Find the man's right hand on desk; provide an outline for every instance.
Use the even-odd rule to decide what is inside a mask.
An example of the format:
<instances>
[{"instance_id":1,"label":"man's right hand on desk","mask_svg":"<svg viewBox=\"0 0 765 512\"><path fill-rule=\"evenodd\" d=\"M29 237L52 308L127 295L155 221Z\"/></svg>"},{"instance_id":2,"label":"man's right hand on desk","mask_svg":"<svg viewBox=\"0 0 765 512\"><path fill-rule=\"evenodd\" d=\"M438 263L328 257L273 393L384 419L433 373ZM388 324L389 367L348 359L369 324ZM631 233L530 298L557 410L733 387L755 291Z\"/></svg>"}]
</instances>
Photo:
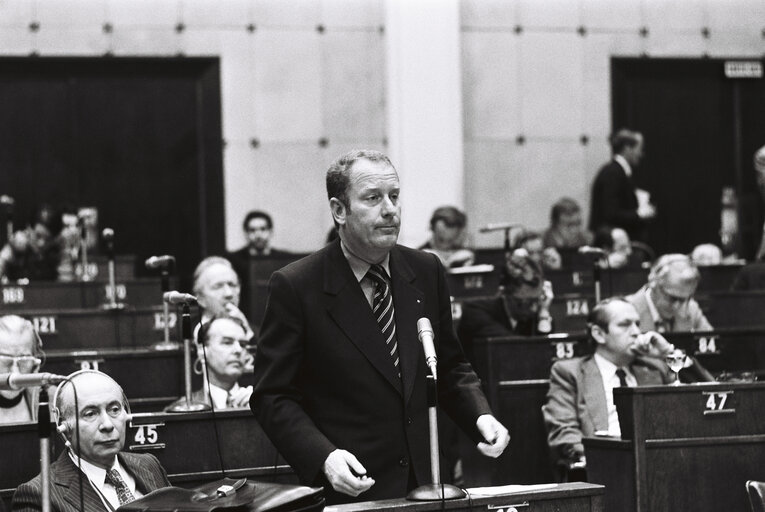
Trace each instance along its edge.
<instances>
[{"instance_id":1,"label":"man's right hand on desk","mask_svg":"<svg viewBox=\"0 0 765 512\"><path fill-rule=\"evenodd\" d=\"M330 453L323 465L323 470L329 482L336 491L355 497L369 489L374 485L375 480L366 475L366 470L353 454L345 450L337 449Z\"/></svg>"}]
</instances>

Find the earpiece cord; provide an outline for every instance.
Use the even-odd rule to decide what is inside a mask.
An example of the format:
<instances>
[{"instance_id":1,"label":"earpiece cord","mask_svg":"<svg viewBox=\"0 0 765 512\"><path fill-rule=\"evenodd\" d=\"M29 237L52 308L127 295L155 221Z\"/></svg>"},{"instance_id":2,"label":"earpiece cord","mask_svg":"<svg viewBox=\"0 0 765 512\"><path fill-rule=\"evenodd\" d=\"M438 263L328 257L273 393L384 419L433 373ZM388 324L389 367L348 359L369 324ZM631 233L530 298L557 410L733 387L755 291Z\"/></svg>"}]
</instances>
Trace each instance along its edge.
<instances>
[{"instance_id":1,"label":"earpiece cord","mask_svg":"<svg viewBox=\"0 0 765 512\"><path fill-rule=\"evenodd\" d=\"M206 392L210 402L212 415L213 425L215 436L217 451L222 477L226 478L225 468L223 460L219 433L217 423L217 419L215 411L215 406L211 391L210 385L209 372L205 345L203 341L201 345L204 362L205 379L207 383L207 388Z\"/></svg>"},{"instance_id":2,"label":"earpiece cord","mask_svg":"<svg viewBox=\"0 0 765 512\"><path fill-rule=\"evenodd\" d=\"M71 386L73 391L75 410L75 431L78 433L77 438L77 463L79 474L78 473L79 489L80 512L85 512L84 501L83 479L84 475L82 470L80 452L81 454L81 442L79 432L79 412L78 397L76 387L72 382ZM68 380L71 384L71 379L67 379Z\"/></svg>"}]
</instances>

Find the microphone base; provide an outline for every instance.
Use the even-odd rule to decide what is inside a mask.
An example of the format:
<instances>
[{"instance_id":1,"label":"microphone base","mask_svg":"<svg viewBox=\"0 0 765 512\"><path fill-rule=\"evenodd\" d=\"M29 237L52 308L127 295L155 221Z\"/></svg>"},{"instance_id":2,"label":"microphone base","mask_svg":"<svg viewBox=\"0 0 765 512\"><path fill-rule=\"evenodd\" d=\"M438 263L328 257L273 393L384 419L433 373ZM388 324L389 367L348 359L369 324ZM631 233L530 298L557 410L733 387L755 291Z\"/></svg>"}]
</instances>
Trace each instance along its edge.
<instances>
[{"instance_id":1,"label":"microphone base","mask_svg":"<svg viewBox=\"0 0 765 512\"><path fill-rule=\"evenodd\" d=\"M207 411L212 410L210 406L204 403L192 401L188 403L184 401L172 407L167 409L167 412L179 413L190 412L194 412Z\"/></svg>"},{"instance_id":2,"label":"microphone base","mask_svg":"<svg viewBox=\"0 0 765 512\"><path fill-rule=\"evenodd\" d=\"M182 348L182 344L175 341L171 341L161 341L153 344L152 349L160 351L168 350L179 350Z\"/></svg>"},{"instance_id":3,"label":"microphone base","mask_svg":"<svg viewBox=\"0 0 765 512\"><path fill-rule=\"evenodd\" d=\"M466 497L465 491L453 485L447 484L437 484L433 483L417 487L407 494L406 499L412 501L435 501L461 499Z\"/></svg>"}]
</instances>

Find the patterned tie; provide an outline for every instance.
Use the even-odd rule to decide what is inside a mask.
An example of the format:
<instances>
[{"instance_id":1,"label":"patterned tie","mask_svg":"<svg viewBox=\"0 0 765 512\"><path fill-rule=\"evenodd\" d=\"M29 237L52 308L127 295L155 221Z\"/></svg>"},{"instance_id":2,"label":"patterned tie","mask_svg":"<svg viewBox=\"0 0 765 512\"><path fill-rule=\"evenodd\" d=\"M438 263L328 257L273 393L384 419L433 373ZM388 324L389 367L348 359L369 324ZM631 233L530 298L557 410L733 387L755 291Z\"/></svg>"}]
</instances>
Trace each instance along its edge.
<instances>
[{"instance_id":1,"label":"patterned tie","mask_svg":"<svg viewBox=\"0 0 765 512\"><path fill-rule=\"evenodd\" d=\"M626 379L626 373L624 369L622 368L618 368L615 373L618 378L619 378L620 386L623 387L629 387L629 386Z\"/></svg>"},{"instance_id":2,"label":"patterned tie","mask_svg":"<svg viewBox=\"0 0 765 512\"><path fill-rule=\"evenodd\" d=\"M394 309L389 278L385 270L381 265L372 265L366 275L375 283L375 291L373 301L373 313L381 330L395 367L400 378L399 361L394 313Z\"/></svg>"},{"instance_id":3,"label":"patterned tie","mask_svg":"<svg viewBox=\"0 0 765 512\"><path fill-rule=\"evenodd\" d=\"M113 468L106 473L105 482L112 485L116 490L120 506L135 500L135 498L128 486L121 476L117 469Z\"/></svg>"}]
</instances>

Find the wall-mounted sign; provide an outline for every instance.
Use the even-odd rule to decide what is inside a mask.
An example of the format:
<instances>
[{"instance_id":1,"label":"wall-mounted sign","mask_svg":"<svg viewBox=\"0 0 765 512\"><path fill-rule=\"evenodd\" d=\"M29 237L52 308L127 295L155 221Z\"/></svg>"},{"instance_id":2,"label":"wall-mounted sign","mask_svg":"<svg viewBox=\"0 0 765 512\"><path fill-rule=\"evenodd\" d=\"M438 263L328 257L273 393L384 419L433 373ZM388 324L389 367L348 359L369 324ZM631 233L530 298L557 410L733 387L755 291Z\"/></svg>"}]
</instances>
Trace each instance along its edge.
<instances>
[{"instance_id":1,"label":"wall-mounted sign","mask_svg":"<svg viewBox=\"0 0 765 512\"><path fill-rule=\"evenodd\" d=\"M759 61L726 61L724 64L725 76L728 78L763 78L763 64Z\"/></svg>"}]
</instances>

